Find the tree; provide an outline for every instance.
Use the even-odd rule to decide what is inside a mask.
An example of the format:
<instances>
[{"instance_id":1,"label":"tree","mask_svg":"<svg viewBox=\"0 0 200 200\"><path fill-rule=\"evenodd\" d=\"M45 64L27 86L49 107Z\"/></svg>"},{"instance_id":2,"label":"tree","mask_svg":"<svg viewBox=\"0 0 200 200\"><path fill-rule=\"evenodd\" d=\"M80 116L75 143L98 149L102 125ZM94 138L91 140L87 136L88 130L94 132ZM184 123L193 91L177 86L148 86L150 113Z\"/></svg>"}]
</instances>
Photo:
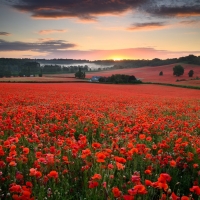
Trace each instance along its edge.
<instances>
[{"instance_id":1,"label":"tree","mask_svg":"<svg viewBox=\"0 0 200 200\"><path fill-rule=\"evenodd\" d=\"M0 78L4 77L4 66L1 66L0 64Z\"/></svg>"},{"instance_id":2,"label":"tree","mask_svg":"<svg viewBox=\"0 0 200 200\"><path fill-rule=\"evenodd\" d=\"M79 66L79 71L75 73L75 78L77 78L84 79L85 77L85 72L82 72L80 67Z\"/></svg>"},{"instance_id":3,"label":"tree","mask_svg":"<svg viewBox=\"0 0 200 200\"><path fill-rule=\"evenodd\" d=\"M4 76L7 77L7 78L12 76L11 71L9 70L5 70L4 72Z\"/></svg>"},{"instance_id":4,"label":"tree","mask_svg":"<svg viewBox=\"0 0 200 200\"><path fill-rule=\"evenodd\" d=\"M190 76L188 77L193 77L194 71L192 70L190 70L188 74Z\"/></svg>"},{"instance_id":5,"label":"tree","mask_svg":"<svg viewBox=\"0 0 200 200\"><path fill-rule=\"evenodd\" d=\"M185 74L184 73L184 68L180 65L176 65L173 69L173 75L178 76Z\"/></svg>"},{"instance_id":6,"label":"tree","mask_svg":"<svg viewBox=\"0 0 200 200\"><path fill-rule=\"evenodd\" d=\"M159 74L159 76L163 76L163 72L161 71Z\"/></svg>"},{"instance_id":7,"label":"tree","mask_svg":"<svg viewBox=\"0 0 200 200\"><path fill-rule=\"evenodd\" d=\"M40 73L38 74L40 78L41 77L43 76L43 70L40 66Z\"/></svg>"}]
</instances>

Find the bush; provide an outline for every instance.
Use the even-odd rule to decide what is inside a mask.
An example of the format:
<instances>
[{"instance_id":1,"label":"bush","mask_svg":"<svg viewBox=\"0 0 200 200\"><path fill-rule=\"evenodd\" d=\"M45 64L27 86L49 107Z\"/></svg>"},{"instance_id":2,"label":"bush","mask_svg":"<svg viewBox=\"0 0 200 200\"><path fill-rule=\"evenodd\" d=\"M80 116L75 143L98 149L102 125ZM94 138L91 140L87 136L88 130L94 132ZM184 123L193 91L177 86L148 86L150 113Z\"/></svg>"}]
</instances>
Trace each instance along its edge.
<instances>
[{"instance_id":1,"label":"bush","mask_svg":"<svg viewBox=\"0 0 200 200\"><path fill-rule=\"evenodd\" d=\"M105 77L100 77L99 80L99 82L107 82L107 78Z\"/></svg>"},{"instance_id":2,"label":"bush","mask_svg":"<svg viewBox=\"0 0 200 200\"><path fill-rule=\"evenodd\" d=\"M159 74L159 76L163 76L163 72L161 71Z\"/></svg>"},{"instance_id":3,"label":"bush","mask_svg":"<svg viewBox=\"0 0 200 200\"><path fill-rule=\"evenodd\" d=\"M105 82L118 84L119 83L142 83L142 81L136 79L136 77L132 75L131 76L122 74L115 74L110 77L101 77L99 80L99 82Z\"/></svg>"}]
</instances>

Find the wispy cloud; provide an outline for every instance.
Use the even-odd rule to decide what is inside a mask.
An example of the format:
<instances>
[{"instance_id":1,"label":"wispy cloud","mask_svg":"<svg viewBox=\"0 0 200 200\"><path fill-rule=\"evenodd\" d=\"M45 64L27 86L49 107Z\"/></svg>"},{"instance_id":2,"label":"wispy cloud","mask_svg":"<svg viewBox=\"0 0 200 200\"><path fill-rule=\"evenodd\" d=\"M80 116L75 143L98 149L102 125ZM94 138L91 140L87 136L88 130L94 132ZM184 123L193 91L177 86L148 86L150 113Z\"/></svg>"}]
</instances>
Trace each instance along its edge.
<instances>
[{"instance_id":1,"label":"wispy cloud","mask_svg":"<svg viewBox=\"0 0 200 200\"><path fill-rule=\"evenodd\" d=\"M179 24L187 24L185 25L191 24L191 25L199 23L199 21L197 20L184 20L179 22L181 23Z\"/></svg>"},{"instance_id":2,"label":"wispy cloud","mask_svg":"<svg viewBox=\"0 0 200 200\"><path fill-rule=\"evenodd\" d=\"M145 30L149 30L162 28L166 27L165 23L163 22L147 22L145 23L137 23L133 24L129 27L126 29L130 31Z\"/></svg>"},{"instance_id":3,"label":"wispy cloud","mask_svg":"<svg viewBox=\"0 0 200 200\"><path fill-rule=\"evenodd\" d=\"M3 40L0 40L0 51L26 51L28 50L40 52L53 52L61 50L64 50L76 47L78 45L71 43L69 43L63 40L54 40L38 41L34 43L28 43L17 41L11 42Z\"/></svg>"},{"instance_id":4,"label":"wispy cloud","mask_svg":"<svg viewBox=\"0 0 200 200\"><path fill-rule=\"evenodd\" d=\"M6 32L0 32L0 36L7 36L12 35L10 33Z\"/></svg>"},{"instance_id":5,"label":"wispy cloud","mask_svg":"<svg viewBox=\"0 0 200 200\"><path fill-rule=\"evenodd\" d=\"M47 30L41 30L37 33L42 34L46 34L59 33L63 33L68 31L65 29L49 29Z\"/></svg>"}]
</instances>

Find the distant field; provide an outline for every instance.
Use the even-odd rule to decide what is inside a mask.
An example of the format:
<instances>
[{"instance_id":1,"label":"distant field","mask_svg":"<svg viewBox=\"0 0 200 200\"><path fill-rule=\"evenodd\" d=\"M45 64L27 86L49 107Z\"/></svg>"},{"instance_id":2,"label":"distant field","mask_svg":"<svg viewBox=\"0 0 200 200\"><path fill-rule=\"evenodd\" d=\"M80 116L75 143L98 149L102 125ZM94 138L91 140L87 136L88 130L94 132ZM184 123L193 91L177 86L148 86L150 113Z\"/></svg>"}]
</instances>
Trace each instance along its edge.
<instances>
[{"instance_id":1,"label":"distant field","mask_svg":"<svg viewBox=\"0 0 200 200\"><path fill-rule=\"evenodd\" d=\"M85 82L85 80L83 80L77 79L72 77L68 77L69 75L64 75L63 74L61 78L61 75L56 75L58 76L54 75L48 76L49 75L45 76L45 75L42 77L15 77L7 78L3 77L5 78L0 78L0 82L36 82L38 83L43 82L41 83L50 82L79 82ZM72 75L70 73L70 75L70 76Z\"/></svg>"},{"instance_id":2,"label":"distant field","mask_svg":"<svg viewBox=\"0 0 200 200\"><path fill-rule=\"evenodd\" d=\"M184 75L183 75L179 77L173 76L173 67L177 64L173 64L169 65L152 67L146 67L127 69L120 69L103 71L93 72L87 72L86 75L86 79L90 79L93 76L103 76L107 77L112 75L113 74L120 74L133 75L137 78L142 80L143 82L164 83L182 85L191 86L195 86L200 87L200 80L192 80L190 79L195 79L196 77L200 77L200 66L196 65L188 64L182 64L185 70ZM69 73L71 74L46 74L42 77L20 77L4 78L0 78L1 83L2 82L53 82L86 82L89 80L83 80L74 78L74 73ZM188 73L190 70L194 70L194 74L193 78L188 77ZM160 71L163 71L163 76L159 76ZM177 79L182 81L177 81Z\"/></svg>"},{"instance_id":3,"label":"distant field","mask_svg":"<svg viewBox=\"0 0 200 200\"><path fill-rule=\"evenodd\" d=\"M145 82L167 83L174 84L185 85L196 86L200 86L200 80L193 80L188 76L188 72L191 70L195 71L194 72L193 79L197 77L200 77L200 66L196 65L186 64L181 65L183 66L185 70L184 75L183 75L179 77L173 76L173 68L176 64L172 64L170 65L161 66L153 67L146 67L127 69L121 69L106 71L101 71L92 73L92 72L87 74L87 78L91 78L93 76L105 76L107 77L112 75L113 74L120 74L133 75L137 78L140 79ZM177 79L185 79L185 81L182 81L176 82ZM160 71L163 71L163 76L159 76Z\"/></svg>"}]
</instances>

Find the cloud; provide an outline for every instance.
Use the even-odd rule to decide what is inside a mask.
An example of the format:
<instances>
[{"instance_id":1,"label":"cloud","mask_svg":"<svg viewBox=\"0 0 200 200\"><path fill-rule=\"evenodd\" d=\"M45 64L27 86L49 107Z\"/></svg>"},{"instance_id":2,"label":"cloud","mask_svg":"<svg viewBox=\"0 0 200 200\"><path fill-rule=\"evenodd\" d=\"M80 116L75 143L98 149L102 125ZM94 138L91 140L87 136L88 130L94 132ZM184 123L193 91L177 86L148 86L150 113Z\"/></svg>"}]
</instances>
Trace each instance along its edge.
<instances>
[{"instance_id":1,"label":"cloud","mask_svg":"<svg viewBox=\"0 0 200 200\"><path fill-rule=\"evenodd\" d=\"M180 24L185 24L183 25L187 24L185 25L191 24L195 24L200 22L197 20L183 20L185 21L180 21Z\"/></svg>"},{"instance_id":2,"label":"cloud","mask_svg":"<svg viewBox=\"0 0 200 200\"><path fill-rule=\"evenodd\" d=\"M175 17L173 16L180 17L185 17L200 16L200 5L198 4L196 5L190 6L186 5L180 6L174 5L176 6L166 6L164 5L162 6L149 9L147 9L147 12L151 14L153 14L157 16L162 16Z\"/></svg>"},{"instance_id":3,"label":"cloud","mask_svg":"<svg viewBox=\"0 0 200 200\"><path fill-rule=\"evenodd\" d=\"M197 0L190 0L188 3L188 0L178 0L180 1L171 0L165 1L167 0L108 0L104 1L100 0L50 0L46 1L36 0L20 0L11 2L8 4L20 11L27 12L31 13L32 17L37 18L44 18L46 19L51 18L55 19L62 18L77 18L86 22L91 21L96 21L98 16L107 15L118 15L124 13L128 11L138 11L140 14L145 12L151 15L154 15L164 17L168 16L169 17L175 16L179 17L183 17L200 16L200 2Z\"/></svg>"},{"instance_id":4,"label":"cloud","mask_svg":"<svg viewBox=\"0 0 200 200\"><path fill-rule=\"evenodd\" d=\"M189 0L191 1L185 0L149 0L148 2L141 7L141 10L151 15L162 17L199 17L200 15L200 1L198 0Z\"/></svg>"},{"instance_id":5,"label":"cloud","mask_svg":"<svg viewBox=\"0 0 200 200\"><path fill-rule=\"evenodd\" d=\"M52 40L44 42L29 43L17 42L8 42L0 39L0 47L1 57L13 57L14 54L17 58L24 57L33 57L50 59L57 58L81 59L94 60L113 59L117 57L124 59L149 59L158 58L163 59L180 57L189 55L190 54L196 55L200 55L200 51L175 51L161 50L150 47L131 48L121 49L99 50L81 50L71 49L77 45L68 43L65 41L56 40ZM11 55L10 51L14 52Z\"/></svg>"},{"instance_id":6,"label":"cloud","mask_svg":"<svg viewBox=\"0 0 200 200\"><path fill-rule=\"evenodd\" d=\"M12 35L10 33L6 32L0 32L0 36L5 36Z\"/></svg>"},{"instance_id":7,"label":"cloud","mask_svg":"<svg viewBox=\"0 0 200 200\"><path fill-rule=\"evenodd\" d=\"M68 31L64 29L50 29L48 30L41 30L40 29L39 34L45 34L58 33L63 33Z\"/></svg>"},{"instance_id":8,"label":"cloud","mask_svg":"<svg viewBox=\"0 0 200 200\"><path fill-rule=\"evenodd\" d=\"M161 28L165 27L165 23L163 22L147 22L145 23L136 23L127 28L127 30L133 31L142 30L149 30Z\"/></svg>"},{"instance_id":9,"label":"cloud","mask_svg":"<svg viewBox=\"0 0 200 200\"><path fill-rule=\"evenodd\" d=\"M33 43L27 43L18 41L10 42L4 40L0 40L0 51L28 51L28 50L40 52L52 52L64 50L71 48L77 47L76 46L76 44L70 43L65 42L67 41L61 40L52 40L40 41Z\"/></svg>"},{"instance_id":10,"label":"cloud","mask_svg":"<svg viewBox=\"0 0 200 200\"><path fill-rule=\"evenodd\" d=\"M38 0L19 0L12 3L12 6L16 9L20 11L27 12L31 13L33 18L55 18L53 19L60 18L68 18L75 17L86 21L90 20L92 21L96 20L97 16L101 15L105 15L109 14L114 15L118 15L125 12L129 10L132 10L136 8L140 5L148 1L148 0L108 0L104 1L100 0L58 0L57 1L53 0L44 1Z\"/></svg>"}]
</instances>

